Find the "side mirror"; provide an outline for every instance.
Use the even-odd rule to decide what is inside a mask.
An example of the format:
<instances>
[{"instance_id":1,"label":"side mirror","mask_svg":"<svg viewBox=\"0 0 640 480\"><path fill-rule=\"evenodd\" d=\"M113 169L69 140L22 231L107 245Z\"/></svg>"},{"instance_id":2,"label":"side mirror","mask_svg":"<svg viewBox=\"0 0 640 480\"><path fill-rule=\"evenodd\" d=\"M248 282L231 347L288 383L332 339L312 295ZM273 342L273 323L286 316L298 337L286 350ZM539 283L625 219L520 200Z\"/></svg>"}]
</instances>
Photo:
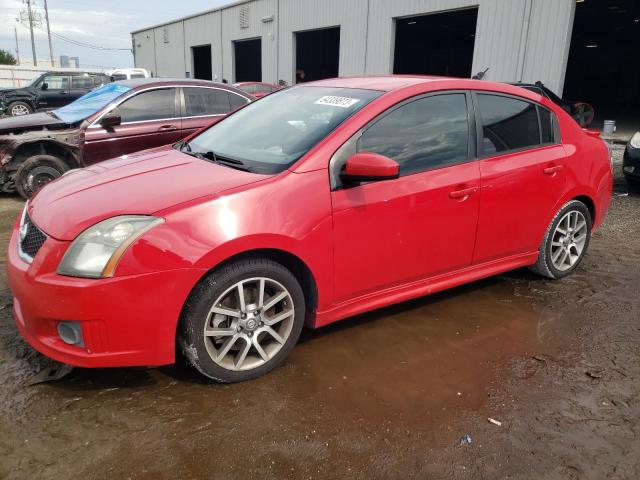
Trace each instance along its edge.
<instances>
[{"instance_id":1,"label":"side mirror","mask_svg":"<svg viewBox=\"0 0 640 480\"><path fill-rule=\"evenodd\" d=\"M397 162L387 157L375 153L365 152L359 152L347 159L344 171L341 176L345 181L352 182L378 181L383 180L395 179L399 177L399 166Z\"/></svg>"},{"instance_id":2,"label":"side mirror","mask_svg":"<svg viewBox=\"0 0 640 480\"><path fill-rule=\"evenodd\" d=\"M102 118L100 122L101 125L106 128L113 127L121 124L121 116L113 113L109 113Z\"/></svg>"},{"instance_id":3,"label":"side mirror","mask_svg":"<svg viewBox=\"0 0 640 480\"><path fill-rule=\"evenodd\" d=\"M41 90L45 91L48 90L48 83L44 82L41 86Z\"/></svg>"}]
</instances>

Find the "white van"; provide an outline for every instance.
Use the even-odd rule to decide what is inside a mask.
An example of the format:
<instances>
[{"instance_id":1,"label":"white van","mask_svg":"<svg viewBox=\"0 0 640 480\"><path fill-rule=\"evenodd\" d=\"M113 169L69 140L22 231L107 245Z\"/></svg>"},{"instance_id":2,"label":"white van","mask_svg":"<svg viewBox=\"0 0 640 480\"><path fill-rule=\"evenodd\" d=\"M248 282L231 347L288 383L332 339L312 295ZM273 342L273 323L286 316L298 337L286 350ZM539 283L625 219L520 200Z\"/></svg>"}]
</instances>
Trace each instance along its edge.
<instances>
[{"instance_id":1,"label":"white van","mask_svg":"<svg viewBox=\"0 0 640 480\"><path fill-rule=\"evenodd\" d=\"M113 81L125 80L139 78L149 78L152 76L148 70L141 68L127 68L125 69L116 69L106 74L112 77Z\"/></svg>"}]
</instances>

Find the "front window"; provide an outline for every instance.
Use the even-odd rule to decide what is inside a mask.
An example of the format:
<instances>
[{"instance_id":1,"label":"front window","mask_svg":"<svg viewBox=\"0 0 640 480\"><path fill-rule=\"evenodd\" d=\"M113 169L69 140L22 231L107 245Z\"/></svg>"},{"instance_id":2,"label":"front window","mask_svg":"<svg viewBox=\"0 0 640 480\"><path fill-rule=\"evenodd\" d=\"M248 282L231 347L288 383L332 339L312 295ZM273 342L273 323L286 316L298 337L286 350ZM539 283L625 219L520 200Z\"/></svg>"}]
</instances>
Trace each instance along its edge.
<instances>
[{"instance_id":1,"label":"front window","mask_svg":"<svg viewBox=\"0 0 640 480\"><path fill-rule=\"evenodd\" d=\"M117 84L108 84L84 95L75 101L61 108L54 111L54 114L64 122L71 124L85 119L99 111L130 90L130 87Z\"/></svg>"},{"instance_id":2,"label":"front window","mask_svg":"<svg viewBox=\"0 0 640 480\"><path fill-rule=\"evenodd\" d=\"M52 90L67 90L69 87L69 78L66 76L48 76L44 78L47 85L47 89Z\"/></svg>"},{"instance_id":3,"label":"front window","mask_svg":"<svg viewBox=\"0 0 640 480\"><path fill-rule=\"evenodd\" d=\"M175 100L176 88L164 88L162 89L154 89L140 93L127 100L114 109L113 113L120 116L122 124L134 122L172 119L177 117Z\"/></svg>"},{"instance_id":4,"label":"front window","mask_svg":"<svg viewBox=\"0 0 640 480\"><path fill-rule=\"evenodd\" d=\"M292 88L275 93L247 106L204 132L182 147L191 153L207 155L213 159L217 158L237 162L253 172L269 174L277 173L287 168L303 156L350 116L381 95L379 91L339 88L305 86Z\"/></svg>"}]
</instances>

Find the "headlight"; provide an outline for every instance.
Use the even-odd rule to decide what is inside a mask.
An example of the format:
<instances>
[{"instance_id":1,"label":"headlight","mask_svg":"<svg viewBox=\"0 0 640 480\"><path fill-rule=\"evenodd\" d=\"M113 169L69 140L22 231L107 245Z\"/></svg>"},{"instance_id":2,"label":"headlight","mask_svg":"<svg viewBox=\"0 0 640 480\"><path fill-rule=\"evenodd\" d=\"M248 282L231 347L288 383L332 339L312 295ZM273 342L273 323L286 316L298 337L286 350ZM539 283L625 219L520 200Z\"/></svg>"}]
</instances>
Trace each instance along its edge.
<instances>
[{"instance_id":1,"label":"headlight","mask_svg":"<svg viewBox=\"0 0 640 480\"><path fill-rule=\"evenodd\" d=\"M164 221L162 218L148 216L128 215L122 215L105 220L89 228L83 232L74 240L62 259L57 271L60 275L91 278L99 278L112 277L120 259L128 247L145 232Z\"/></svg>"},{"instance_id":2,"label":"headlight","mask_svg":"<svg viewBox=\"0 0 640 480\"><path fill-rule=\"evenodd\" d=\"M631 147L638 149L640 149L640 132L636 132L634 136L631 139L630 143Z\"/></svg>"}]
</instances>

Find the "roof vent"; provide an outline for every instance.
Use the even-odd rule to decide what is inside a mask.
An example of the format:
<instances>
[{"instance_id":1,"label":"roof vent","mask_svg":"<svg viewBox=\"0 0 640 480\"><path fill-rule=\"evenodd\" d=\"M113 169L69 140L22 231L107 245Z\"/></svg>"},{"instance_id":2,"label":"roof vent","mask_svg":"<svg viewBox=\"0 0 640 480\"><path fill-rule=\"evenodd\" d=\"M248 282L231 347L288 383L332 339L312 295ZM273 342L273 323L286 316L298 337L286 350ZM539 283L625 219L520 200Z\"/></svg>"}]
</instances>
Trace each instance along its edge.
<instances>
[{"instance_id":1,"label":"roof vent","mask_svg":"<svg viewBox=\"0 0 640 480\"><path fill-rule=\"evenodd\" d=\"M241 7L240 12L240 28L244 29L249 28L249 7L250 6L246 5Z\"/></svg>"}]
</instances>

